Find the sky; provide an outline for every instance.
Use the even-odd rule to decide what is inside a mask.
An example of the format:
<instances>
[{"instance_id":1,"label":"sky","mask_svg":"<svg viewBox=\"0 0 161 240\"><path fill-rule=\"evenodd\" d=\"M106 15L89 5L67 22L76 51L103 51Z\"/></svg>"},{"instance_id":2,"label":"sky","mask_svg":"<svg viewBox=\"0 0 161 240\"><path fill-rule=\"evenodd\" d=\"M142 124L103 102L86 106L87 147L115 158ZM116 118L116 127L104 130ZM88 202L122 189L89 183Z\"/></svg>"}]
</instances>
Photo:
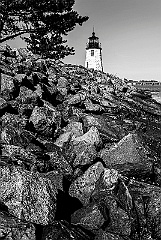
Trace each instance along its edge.
<instances>
[{"instance_id":1,"label":"sky","mask_svg":"<svg viewBox=\"0 0 161 240\"><path fill-rule=\"evenodd\" d=\"M84 66L85 60L85 50L88 39L92 34L93 28L94 27L96 35L99 39L102 45L102 52L104 72L112 73L119 77L136 80L149 80L153 79L161 81L161 0L75 0L74 10L76 10L81 16L89 16L89 20L81 26L78 25L74 30L69 33L66 39L69 46L73 46L75 50L75 55L66 57L63 61L67 63L82 65ZM23 45L22 41L18 38L15 40L9 42L12 47L22 47Z\"/></svg>"}]
</instances>

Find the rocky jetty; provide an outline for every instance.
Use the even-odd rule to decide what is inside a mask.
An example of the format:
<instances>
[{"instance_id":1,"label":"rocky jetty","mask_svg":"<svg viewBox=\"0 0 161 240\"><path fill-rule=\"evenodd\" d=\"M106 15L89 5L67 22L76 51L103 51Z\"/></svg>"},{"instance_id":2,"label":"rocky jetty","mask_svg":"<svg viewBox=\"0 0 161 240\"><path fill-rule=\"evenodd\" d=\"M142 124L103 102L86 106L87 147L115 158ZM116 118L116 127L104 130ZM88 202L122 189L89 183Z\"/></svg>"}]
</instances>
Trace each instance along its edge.
<instances>
[{"instance_id":1,"label":"rocky jetty","mask_svg":"<svg viewBox=\"0 0 161 240\"><path fill-rule=\"evenodd\" d=\"M41 59L39 55L34 55L23 49L19 49L16 53L8 46L0 48L1 91L0 96L1 134L0 175L0 239L9 240L99 240L161 240L161 105L151 98L150 93L130 86L126 81L107 73L87 69L82 66L68 64L50 59Z\"/></svg>"}]
</instances>

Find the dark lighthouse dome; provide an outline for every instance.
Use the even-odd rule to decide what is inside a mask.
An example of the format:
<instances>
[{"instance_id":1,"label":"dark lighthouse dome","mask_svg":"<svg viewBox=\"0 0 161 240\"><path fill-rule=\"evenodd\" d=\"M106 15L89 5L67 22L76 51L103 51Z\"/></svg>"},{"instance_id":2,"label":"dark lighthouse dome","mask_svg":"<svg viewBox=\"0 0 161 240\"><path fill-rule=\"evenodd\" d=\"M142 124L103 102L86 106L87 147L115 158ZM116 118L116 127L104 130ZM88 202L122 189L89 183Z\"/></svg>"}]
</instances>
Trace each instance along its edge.
<instances>
[{"instance_id":1,"label":"dark lighthouse dome","mask_svg":"<svg viewBox=\"0 0 161 240\"><path fill-rule=\"evenodd\" d=\"M92 36L88 38L88 42L86 48L87 49L93 48L100 49L101 49L101 44L99 42L99 38L95 36L95 33L93 29Z\"/></svg>"}]
</instances>

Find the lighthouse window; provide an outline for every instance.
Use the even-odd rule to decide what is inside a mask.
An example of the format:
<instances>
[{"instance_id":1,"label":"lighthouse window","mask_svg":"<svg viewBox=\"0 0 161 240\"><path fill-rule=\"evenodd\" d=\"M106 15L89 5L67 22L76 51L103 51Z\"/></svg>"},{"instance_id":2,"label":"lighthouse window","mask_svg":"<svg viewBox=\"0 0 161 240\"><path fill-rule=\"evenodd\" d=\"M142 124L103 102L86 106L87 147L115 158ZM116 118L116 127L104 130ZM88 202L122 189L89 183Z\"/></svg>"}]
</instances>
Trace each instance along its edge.
<instances>
[{"instance_id":1,"label":"lighthouse window","mask_svg":"<svg viewBox=\"0 0 161 240\"><path fill-rule=\"evenodd\" d=\"M94 56L94 50L91 50L91 56Z\"/></svg>"}]
</instances>

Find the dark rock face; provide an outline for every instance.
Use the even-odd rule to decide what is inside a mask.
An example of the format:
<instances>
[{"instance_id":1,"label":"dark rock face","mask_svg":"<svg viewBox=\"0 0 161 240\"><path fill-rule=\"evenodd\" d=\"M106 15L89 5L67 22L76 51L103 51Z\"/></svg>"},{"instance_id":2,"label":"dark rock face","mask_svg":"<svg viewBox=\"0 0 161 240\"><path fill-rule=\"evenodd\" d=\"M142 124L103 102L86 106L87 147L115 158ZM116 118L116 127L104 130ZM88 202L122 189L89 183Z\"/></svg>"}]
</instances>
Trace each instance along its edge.
<instances>
[{"instance_id":1,"label":"dark rock face","mask_svg":"<svg viewBox=\"0 0 161 240\"><path fill-rule=\"evenodd\" d=\"M107 73L87 69L81 66L68 64L50 59L45 60L23 49L19 49L15 57L10 46L0 48L1 60L0 70L1 76L0 109L0 127L1 131L0 160L0 239L9 240L49 240L53 239L98 240L161 240L161 122L161 105L151 98L150 94L131 87L123 80Z\"/></svg>"}]
</instances>

